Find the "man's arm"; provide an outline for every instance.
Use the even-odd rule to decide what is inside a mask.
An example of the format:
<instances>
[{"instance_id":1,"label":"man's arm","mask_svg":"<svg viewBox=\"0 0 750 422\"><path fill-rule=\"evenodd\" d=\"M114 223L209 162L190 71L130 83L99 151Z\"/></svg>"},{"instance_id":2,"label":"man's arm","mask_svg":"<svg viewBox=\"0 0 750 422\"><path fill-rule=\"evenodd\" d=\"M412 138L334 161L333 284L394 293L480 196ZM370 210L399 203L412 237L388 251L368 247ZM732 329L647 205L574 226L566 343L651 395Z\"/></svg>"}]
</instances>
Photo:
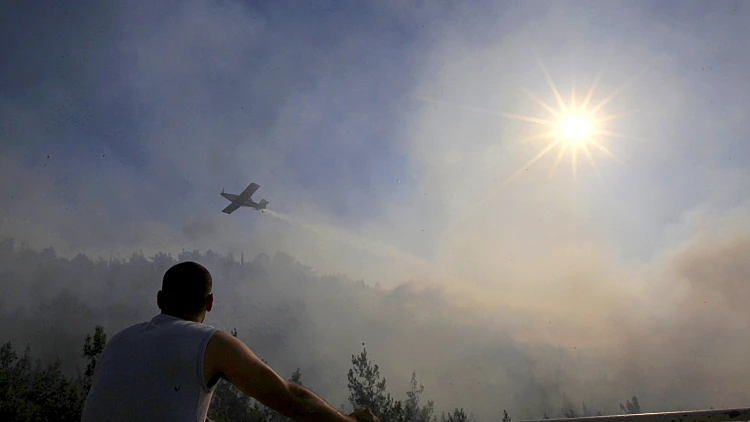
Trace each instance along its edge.
<instances>
[{"instance_id":1,"label":"man's arm","mask_svg":"<svg viewBox=\"0 0 750 422\"><path fill-rule=\"evenodd\" d=\"M287 381L281 377L267 365L260 360L242 341L222 331L216 331L212 336L207 346L205 355L206 365L211 374L217 374L225 378L244 393L254 398L264 405L280 413L297 421L322 421L355 422L353 417L344 415L306 388Z\"/></svg>"}]
</instances>

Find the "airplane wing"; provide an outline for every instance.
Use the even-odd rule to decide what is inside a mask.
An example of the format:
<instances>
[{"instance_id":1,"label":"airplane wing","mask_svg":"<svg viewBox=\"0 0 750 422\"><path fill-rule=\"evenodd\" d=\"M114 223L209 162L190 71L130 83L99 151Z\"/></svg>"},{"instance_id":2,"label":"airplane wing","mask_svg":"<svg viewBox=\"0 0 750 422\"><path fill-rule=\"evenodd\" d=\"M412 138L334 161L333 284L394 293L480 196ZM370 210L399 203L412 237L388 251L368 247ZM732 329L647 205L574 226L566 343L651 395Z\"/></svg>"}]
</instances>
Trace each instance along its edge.
<instances>
[{"instance_id":1,"label":"airplane wing","mask_svg":"<svg viewBox=\"0 0 750 422\"><path fill-rule=\"evenodd\" d=\"M230 214L238 209L241 205L237 202L233 202L224 208L222 211L223 212L227 214Z\"/></svg>"},{"instance_id":2,"label":"airplane wing","mask_svg":"<svg viewBox=\"0 0 750 422\"><path fill-rule=\"evenodd\" d=\"M260 186L256 183L251 183L245 190L241 192L238 199L239 201L243 201L248 199L258 190Z\"/></svg>"}]
</instances>

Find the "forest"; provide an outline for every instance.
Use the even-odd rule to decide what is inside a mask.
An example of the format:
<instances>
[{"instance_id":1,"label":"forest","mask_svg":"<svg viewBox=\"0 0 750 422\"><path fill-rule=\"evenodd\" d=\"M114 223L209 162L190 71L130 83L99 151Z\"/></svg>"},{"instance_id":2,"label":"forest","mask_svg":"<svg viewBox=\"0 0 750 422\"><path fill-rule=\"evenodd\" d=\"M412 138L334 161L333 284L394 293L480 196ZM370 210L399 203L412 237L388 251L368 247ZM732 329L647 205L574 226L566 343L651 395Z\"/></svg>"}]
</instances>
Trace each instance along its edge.
<instances>
[{"instance_id":1,"label":"forest","mask_svg":"<svg viewBox=\"0 0 750 422\"><path fill-rule=\"evenodd\" d=\"M96 363L106 344L106 334L102 326L96 326L94 334L86 337L81 355L88 361L84 375L70 378L62 373L59 359L44 366L38 358L34 363L28 345L23 355L19 357L11 342L5 343L0 350L0 419L16 421L80 421L80 416ZM371 362L365 348L358 356L352 356L352 366L347 375L350 407L341 406L340 410L347 412L354 408L369 407L383 422L463 422L476 421L472 414L459 407L448 413L443 411L437 417L434 401L420 401L425 386L417 384L416 373L412 373L410 389L404 399L395 399L387 390L386 379L381 377L378 365ZM208 417L218 422L280 422L290 420L244 394L222 379L214 392ZM636 396L620 408L626 413L640 413L640 406ZM572 409L561 409L564 417L592 416L587 412L580 416ZM298 368L288 380L303 385L301 372ZM511 422L510 414L504 409L503 422ZM549 415L545 414L541 418L548 419ZM232 334L237 337L237 332L233 329Z\"/></svg>"},{"instance_id":2,"label":"forest","mask_svg":"<svg viewBox=\"0 0 750 422\"><path fill-rule=\"evenodd\" d=\"M70 258L59 257L50 247L41 251L7 238L0 243L2 302L0 309L2 345L0 352L0 420L29 421L78 420L98 357L106 344L107 336L127 326L149 318L158 312L154 298L164 271L177 261L192 260L205 264L214 274L214 291L218 298L232 298L214 323L229 320L239 322L249 320L239 303L252 304L256 322L238 329L227 324L216 324L243 340L261 356L274 356L274 361L268 363L292 381L309 387L346 413L363 406L371 408L382 421L405 422L458 422L483 420L468 406L442 406L427 396L414 368L397 379L409 379L406 388L395 388L390 376L388 383L376 356L363 341L357 344L356 352L348 354L345 370L332 376L327 361L338 338L326 330L315 331L323 318L316 314L317 300L330 307L333 302L347 304L352 297L374 295L389 296L387 291L337 276L319 276L311 269L280 253L272 258L262 254L249 262L230 254L223 256L213 252L183 251L176 258L164 253L149 257L135 253L127 259L116 257L94 259L81 255ZM283 417L241 393L222 380L213 395L209 417L217 421L283 421ZM519 419L590 416L604 412L589 410L584 402L579 407L563 392L558 399L552 397L553 388L546 388L542 400L526 399L525 407L510 403L483 415L498 415L506 422L511 421L512 409L523 413ZM357 324L381 331L383 322L364 321L344 305L335 316L324 320L327 325L341 319L354 326L335 326L332 332L357 331ZM639 413L641 409L637 397L633 397L612 413ZM313 358L303 359L301 349L313 350ZM386 365L388 373L394 373L397 365ZM342 386L346 393L344 400L333 401L341 395ZM291 356L278 356L274 351L287 351ZM423 321L416 329L423 330L430 325ZM327 377L342 381L338 384L324 381ZM540 403L538 408L529 410L528 403ZM330 337L322 342L320 336Z\"/></svg>"}]
</instances>

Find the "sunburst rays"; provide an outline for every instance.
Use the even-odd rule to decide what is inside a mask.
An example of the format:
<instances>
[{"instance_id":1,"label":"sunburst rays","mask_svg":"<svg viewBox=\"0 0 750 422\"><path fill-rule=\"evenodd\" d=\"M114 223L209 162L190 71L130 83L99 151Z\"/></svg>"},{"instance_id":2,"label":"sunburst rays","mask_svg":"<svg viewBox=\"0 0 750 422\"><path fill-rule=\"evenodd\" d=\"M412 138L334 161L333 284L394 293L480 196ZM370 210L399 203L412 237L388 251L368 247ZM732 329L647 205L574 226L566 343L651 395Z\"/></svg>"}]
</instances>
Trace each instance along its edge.
<instances>
[{"instance_id":1,"label":"sunburst rays","mask_svg":"<svg viewBox=\"0 0 750 422\"><path fill-rule=\"evenodd\" d=\"M608 124L638 111L632 110L624 112L608 113L604 111L638 75L634 75L622 85L597 101L597 95L604 71L598 73L582 97L578 96L574 85L572 83L569 98L564 98L543 62L537 57L538 64L554 99L552 105L527 89L521 89L525 96L536 104L540 110L539 115L525 115L478 107L453 104L441 101L440 103L455 106L469 111L492 115L533 125L541 128L538 132L517 141L521 143L543 143L537 153L513 173L496 184L486 197L476 205L478 207L488 201L502 188L514 180L549 154L556 154L548 173L549 178L553 177L567 155L570 161L570 166L573 179L577 180L579 168L579 161L585 160L597 176L602 179L601 173L595 155L603 155L624 165L625 163L608 148L604 139L640 139L607 128ZM439 101L429 101L435 103Z\"/></svg>"},{"instance_id":2,"label":"sunburst rays","mask_svg":"<svg viewBox=\"0 0 750 422\"><path fill-rule=\"evenodd\" d=\"M553 177L565 157L569 156L572 176L575 180L578 176L579 158L583 157L600 179L601 175L594 153L602 154L624 165L625 163L604 145L603 138L622 139L638 139L626 134L607 129L606 124L633 114L636 110L614 113L603 113L604 108L618 97L637 75L596 103L595 98L604 72L599 73L588 88L584 97L580 100L574 87L572 87L568 99L564 98L543 62L537 58L538 63L554 99L554 104L544 101L527 89L521 89L525 96L538 105L540 109L545 115L525 115L478 107L452 104L468 111L483 113L540 126L544 130L519 140L522 144L537 141L547 142L539 151L516 171L501 181L481 203L486 202L500 189L515 179L521 174L557 148L557 154L547 176Z\"/></svg>"},{"instance_id":3,"label":"sunburst rays","mask_svg":"<svg viewBox=\"0 0 750 422\"><path fill-rule=\"evenodd\" d=\"M550 177L554 174L565 154L569 154L571 162L571 169L573 176L577 176L579 155L583 155L596 173L600 174L591 150L596 150L622 163L615 155L600 142L598 138L610 137L615 138L624 138L629 137L625 134L605 129L605 123L628 116L631 112L624 113L602 114L602 109L617 97L627 84L616 90L599 102L591 105L602 76L601 71L597 76L589 88L582 102L578 105L576 89L572 87L570 97L566 102L543 63L538 59L539 65L543 72L548 85L557 103L557 108L537 97L527 90L523 92L552 117L546 119L533 116L503 116L509 118L534 123L545 126L550 129L544 135L548 143L546 148L522 166L522 170L527 168L557 147L559 148L557 156L549 172ZM506 184L515 178L516 172L500 184Z\"/></svg>"}]
</instances>

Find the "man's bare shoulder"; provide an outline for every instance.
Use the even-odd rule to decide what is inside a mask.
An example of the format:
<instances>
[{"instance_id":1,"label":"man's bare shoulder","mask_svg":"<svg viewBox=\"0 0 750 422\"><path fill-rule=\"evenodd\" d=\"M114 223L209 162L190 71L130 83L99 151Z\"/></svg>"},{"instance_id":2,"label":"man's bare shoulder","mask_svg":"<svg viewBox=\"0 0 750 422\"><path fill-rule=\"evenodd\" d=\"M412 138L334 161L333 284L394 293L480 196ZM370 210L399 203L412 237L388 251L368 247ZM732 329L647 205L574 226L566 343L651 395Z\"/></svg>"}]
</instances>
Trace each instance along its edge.
<instances>
[{"instance_id":1,"label":"man's bare shoulder","mask_svg":"<svg viewBox=\"0 0 750 422\"><path fill-rule=\"evenodd\" d=\"M206 359L219 358L229 353L237 353L238 349L241 349L244 344L239 339L224 331L217 329L212 334L207 344L205 354Z\"/></svg>"},{"instance_id":2,"label":"man's bare shoulder","mask_svg":"<svg viewBox=\"0 0 750 422\"><path fill-rule=\"evenodd\" d=\"M241 363L256 365L262 363L247 345L239 339L224 331L216 329L210 337L206 347L204 361L204 367L210 371L226 375L227 365L235 366Z\"/></svg>"},{"instance_id":3,"label":"man's bare shoulder","mask_svg":"<svg viewBox=\"0 0 750 422\"><path fill-rule=\"evenodd\" d=\"M225 363L228 356L232 355L236 355L241 348L241 341L224 331L217 329L212 334L206 346L204 357L204 374L207 385L212 385L220 378L225 378L222 362Z\"/></svg>"},{"instance_id":4,"label":"man's bare shoulder","mask_svg":"<svg viewBox=\"0 0 750 422\"><path fill-rule=\"evenodd\" d=\"M210 338L209 342L220 343L231 342L232 340L236 340L236 338L229 333L226 332L219 329L216 329Z\"/></svg>"},{"instance_id":5,"label":"man's bare shoulder","mask_svg":"<svg viewBox=\"0 0 750 422\"><path fill-rule=\"evenodd\" d=\"M289 389L288 382L281 377L271 368L253 353L247 345L239 339L226 332L216 330L209 340L204 359L204 375L212 382L222 378L226 379L246 394L257 399L271 395L276 396L275 400L292 400Z\"/></svg>"}]
</instances>

